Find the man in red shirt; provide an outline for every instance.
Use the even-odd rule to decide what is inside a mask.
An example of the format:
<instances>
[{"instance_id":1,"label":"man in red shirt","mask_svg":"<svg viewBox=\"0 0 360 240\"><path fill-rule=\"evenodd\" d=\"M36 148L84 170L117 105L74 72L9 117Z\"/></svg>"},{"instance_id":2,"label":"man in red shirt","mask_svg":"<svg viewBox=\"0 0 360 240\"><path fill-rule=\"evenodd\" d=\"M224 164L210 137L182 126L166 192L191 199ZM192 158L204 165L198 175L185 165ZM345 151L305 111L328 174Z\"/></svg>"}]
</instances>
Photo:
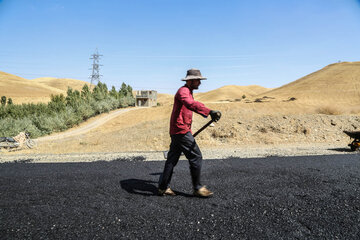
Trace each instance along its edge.
<instances>
[{"instance_id":1,"label":"man in red shirt","mask_svg":"<svg viewBox=\"0 0 360 240\"><path fill-rule=\"evenodd\" d=\"M220 119L218 112L211 110L201 103L194 100L193 95L193 90L197 89L201 83L201 80L206 80L197 69L191 69L187 71L186 77L181 80L187 83L178 90L174 98L174 103L170 121L170 129L171 143L164 169L159 181L159 195L176 195L169 186L174 168L178 162L181 154L183 152L189 162L194 192L194 195L200 197L210 197L213 193L200 183L200 178L202 162L202 154L191 132L192 116L192 112L195 112L205 117L209 116L216 121Z\"/></svg>"}]
</instances>

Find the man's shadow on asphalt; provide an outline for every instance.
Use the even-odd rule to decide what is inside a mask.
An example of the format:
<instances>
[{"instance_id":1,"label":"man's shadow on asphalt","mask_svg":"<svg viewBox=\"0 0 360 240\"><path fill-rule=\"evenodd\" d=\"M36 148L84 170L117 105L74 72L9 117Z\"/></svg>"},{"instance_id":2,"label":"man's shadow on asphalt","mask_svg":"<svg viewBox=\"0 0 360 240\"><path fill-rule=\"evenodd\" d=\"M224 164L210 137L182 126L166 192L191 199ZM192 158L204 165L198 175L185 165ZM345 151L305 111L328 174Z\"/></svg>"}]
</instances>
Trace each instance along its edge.
<instances>
[{"instance_id":1,"label":"man's shadow on asphalt","mask_svg":"<svg viewBox=\"0 0 360 240\"><path fill-rule=\"evenodd\" d=\"M158 190L157 186L158 182L150 180L134 179L127 179L119 181L122 188L123 189L129 193L134 194L136 194L144 196L158 196ZM193 195L184 193L183 192L173 191L175 192L177 196L192 197L193 197ZM154 174L149 174L152 175L161 175L161 173L152 173Z\"/></svg>"}]
</instances>

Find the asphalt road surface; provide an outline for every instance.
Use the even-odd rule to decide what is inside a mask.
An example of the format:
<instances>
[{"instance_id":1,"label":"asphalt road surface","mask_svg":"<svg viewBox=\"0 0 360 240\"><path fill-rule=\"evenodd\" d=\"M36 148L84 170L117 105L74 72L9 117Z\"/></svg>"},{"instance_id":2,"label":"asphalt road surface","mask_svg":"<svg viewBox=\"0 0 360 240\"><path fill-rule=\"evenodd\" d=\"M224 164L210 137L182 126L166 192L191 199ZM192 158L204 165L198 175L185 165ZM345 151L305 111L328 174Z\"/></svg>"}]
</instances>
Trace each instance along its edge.
<instances>
[{"instance_id":1,"label":"asphalt road surface","mask_svg":"<svg viewBox=\"0 0 360 240\"><path fill-rule=\"evenodd\" d=\"M202 180L216 194L210 199L193 198L189 170L187 161L180 161L174 172L172 186L178 195L174 197L157 197L157 181L164 165L164 161L146 162L138 160L129 161L121 160L109 162L38 164L30 163L5 163L0 165L0 239L188 239L360 239L360 155L348 155L317 156L299 157L273 157L257 159L204 160Z\"/></svg>"}]
</instances>

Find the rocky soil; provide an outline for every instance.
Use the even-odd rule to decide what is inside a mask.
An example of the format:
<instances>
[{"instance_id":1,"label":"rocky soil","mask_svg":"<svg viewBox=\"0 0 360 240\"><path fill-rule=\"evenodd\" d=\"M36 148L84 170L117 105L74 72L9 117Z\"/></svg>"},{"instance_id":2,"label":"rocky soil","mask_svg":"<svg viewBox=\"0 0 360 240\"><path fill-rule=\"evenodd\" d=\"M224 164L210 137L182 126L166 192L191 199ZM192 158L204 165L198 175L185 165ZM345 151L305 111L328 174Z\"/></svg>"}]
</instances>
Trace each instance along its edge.
<instances>
[{"instance_id":1,"label":"rocky soil","mask_svg":"<svg viewBox=\"0 0 360 240\"><path fill-rule=\"evenodd\" d=\"M239 158L262 158L277 156L300 156L323 155L346 154L357 154L357 152L352 152L348 147L343 144L315 143L310 144L289 144L265 146L250 145L229 149L203 149L202 151L204 159L222 159L238 157ZM164 155L162 151L145 151L143 152L116 152L108 153L104 152L90 153L51 154L19 154L4 154L0 155L0 163L11 162L28 163L32 162L41 163L68 162L83 162L106 161L120 160L143 161L157 161L165 160ZM180 160L186 160L183 155Z\"/></svg>"},{"instance_id":2,"label":"rocky soil","mask_svg":"<svg viewBox=\"0 0 360 240\"><path fill-rule=\"evenodd\" d=\"M334 115L312 114L306 115L272 115L243 117L238 120L234 119L229 121L229 124L220 124L206 132L199 135L199 142L203 141L211 145L238 145L256 144L265 145L279 145L292 143L295 144L301 143L305 144L318 143L328 143L330 144L341 143L346 145L350 140L348 136L342 132L345 130L350 131L355 131L360 130L360 117L356 115Z\"/></svg>"},{"instance_id":3,"label":"rocky soil","mask_svg":"<svg viewBox=\"0 0 360 240\"><path fill-rule=\"evenodd\" d=\"M343 132L344 130L353 131L360 130L360 117L357 115L335 115L315 114L293 115L253 115L243 115L240 120L237 115L232 119L230 114L220 123L208 128L197 137L197 141L203 153L204 159L221 159L234 157L249 158L275 156L294 156L317 155L346 154L358 154L350 151L348 145L352 140ZM9 162L13 161L26 162L75 162L108 161L119 159L145 160L149 161L160 160L164 160L163 151L167 149L168 141L165 126L155 132L162 132L162 141L152 141L131 151L127 150L117 149L117 146L126 146L126 141L118 144L121 140L113 140L114 145L111 149L101 150L101 146L88 148L83 151L59 154L53 154L38 152L35 150L22 150L8 153L4 151L0 153L0 162ZM193 129L198 129L202 123L195 122ZM60 141L67 142L66 138ZM56 144L52 143L54 147L56 149ZM126 130L131 132L131 128Z\"/></svg>"}]
</instances>

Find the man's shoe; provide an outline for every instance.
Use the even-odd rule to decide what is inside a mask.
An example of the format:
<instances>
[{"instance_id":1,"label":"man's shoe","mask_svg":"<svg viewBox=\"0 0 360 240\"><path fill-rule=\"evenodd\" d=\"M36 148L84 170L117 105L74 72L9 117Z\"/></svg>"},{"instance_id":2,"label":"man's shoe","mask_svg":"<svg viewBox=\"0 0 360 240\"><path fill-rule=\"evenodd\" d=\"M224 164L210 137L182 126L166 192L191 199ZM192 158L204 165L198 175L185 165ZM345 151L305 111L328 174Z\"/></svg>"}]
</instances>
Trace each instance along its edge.
<instances>
[{"instance_id":1,"label":"man's shoe","mask_svg":"<svg viewBox=\"0 0 360 240\"><path fill-rule=\"evenodd\" d=\"M161 196L169 195L170 196L174 196L176 195L175 192L174 193L170 187L165 190L159 189L158 190L158 195Z\"/></svg>"},{"instance_id":2,"label":"man's shoe","mask_svg":"<svg viewBox=\"0 0 360 240\"><path fill-rule=\"evenodd\" d=\"M213 195L213 192L212 192L205 187L205 186L201 187L200 189L196 190L194 190L194 195L198 197L209 197Z\"/></svg>"}]
</instances>

